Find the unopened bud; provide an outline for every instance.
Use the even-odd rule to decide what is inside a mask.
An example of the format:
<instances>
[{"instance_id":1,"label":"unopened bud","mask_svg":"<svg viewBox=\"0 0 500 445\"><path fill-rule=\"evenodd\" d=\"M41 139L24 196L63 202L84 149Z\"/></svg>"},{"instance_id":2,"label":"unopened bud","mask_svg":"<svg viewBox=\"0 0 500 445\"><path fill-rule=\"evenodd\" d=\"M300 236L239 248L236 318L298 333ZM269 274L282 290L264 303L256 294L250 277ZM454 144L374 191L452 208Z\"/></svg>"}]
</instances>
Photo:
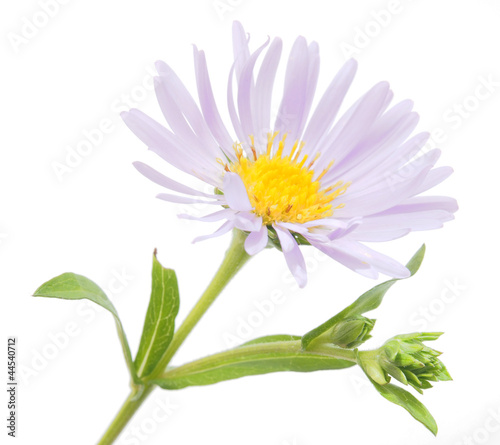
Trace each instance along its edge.
<instances>
[{"instance_id":1,"label":"unopened bud","mask_svg":"<svg viewBox=\"0 0 500 445\"><path fill-rule=\"evenodd\" d=\"M372 337L370 334L375 324L375 320L360 316L356 316L341 321L333 326L330 332L330 339L331 343L344 348L352 349L357 347Z\"/></svg>"},{"instance_id":2,"label":"unopened bud","mask_svg":"<svg viewBox=\"0 0 500 445\"><path fill-rule=\"evenodd\" d=\"M446 381L452 379L443 363L438 358L441 353L423 344L422 341L436 340L443 333L417 333L397 336L386 342L379 351L378 358L378 362L385 372L404 384L413 386L421 394L423 389L427 389L432 387L429 381Z\"/></svg>"}]
</instances>

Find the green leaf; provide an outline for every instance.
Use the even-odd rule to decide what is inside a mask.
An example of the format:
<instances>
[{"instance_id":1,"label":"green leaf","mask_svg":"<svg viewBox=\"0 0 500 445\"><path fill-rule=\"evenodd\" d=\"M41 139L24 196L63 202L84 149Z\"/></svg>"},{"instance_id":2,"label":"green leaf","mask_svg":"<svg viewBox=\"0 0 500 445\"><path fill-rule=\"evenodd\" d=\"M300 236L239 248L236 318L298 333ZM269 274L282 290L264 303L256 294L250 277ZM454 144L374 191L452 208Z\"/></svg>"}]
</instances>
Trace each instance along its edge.
<instances>
[{"instance_id":1,"label":"green leaf","mask_svg":"<svg viewBox=\"0 0 500 445\"><path fill-rule=\"evenodd\" d=\"M276 342L287 341L292 341L301 340L301 336L290 335L284 334L278 334L266 336L251 340L239 346L242 347L257 344Z\"/></svg>"},{"instance_id":2,"label":"green leaf","mask_svg":"<svg viewBox=\"0 0 500 445\"><path fill-rule=\"evenodd\" d=\"M379 384L370 377L370 369L366 366L371 364L372 361L361 360L358 354L358 364L372 384L381 395L389 401L406 409L414 418L425 426L436 436L438 428L434 418L423 404L410 393L402 388L391 383Z\"/></svg>"},{"instance_id":3,"label":"green leaf","mask_svg":"<svg viewBox=\"0 0 500 445\"><path fill-rule=\"evenodd\" d=\"M33 296L37 297L56 298L68 300L76 300L87 299L99 305L109 311L114 317L118 333L127 365L132 378L135 383L139 382L133 363L129 345L120 319L115 308L104 292L97 284L85 277L74 273L65 273L48 281L39 287L35 292Z\"/></svg>"},{"instance_id":4,"label":"green leaf","mask_svg":"<svg viewBox=\"0 0 500 445\"><path fill-rule=\"evenodd\" d=\"M151 381L165 389L179 389L190 386L202 386L253 375L259 375L276 372L290 371L297 372L311 372L321 370L341 369L355 366L355 362L334 358L329 356L302 350L300 340L282 341L254 343L243 346L195 361L179 367L168 370L161 378Z\"/></svg>"},{"instance_id":5,"label":"green leaf","mask_svg":"<svg viewBox=\"0 0 500 445\"><path fill-rule=\"evenodd\" d=\"M141 340L134 364L139 376L146 376L150 374L158 363L171 342L174 333L175 321L179 308L179 293L177 280L175 272L170 269L163 268L157 259L155 250L153 257L152 282L152 288L150 300L144 324Z\"/></svg>"},{"instance_id":6,"label":"green leaf","mask_svg":"<svg viewBox=\"0 0 500 445\"><path fill-rule=\"evenodd\" d=\"M371 380L373 385L382 396L391 402L404 408L418 421L426 427L435 435L437 435L438 428L435 420L425 406L409 392L398 386L389 383L385 385L381 385Z\"/></svg>"},{"instance_id":7,"label":"green leaf","mask_svg":"<svg viewBox=\"0 0 500 445\"><path fill-rule=\"evenodd\" d=\"M87 299L96 303L109 311L116 317L118 317L117 311L102 289L94 282L83 276L72 273L65 273L50 280L39 287L35 292L33 296L40 297L56 298L70 300L76 300Z\"/></svg>"},{"instance_id":8,"label":"green leaf","mask_svg":"<svg viewBox=\"0 0 500 445\"><path fill-rule=\"evenodd\" d=\"M399 279L393 279L378 285L361 295L356 301L336 315L318 327L305 334L302 338L302 345L305 350L311 342L331 329L336 324L349 317L360 315L375 309L379 307L386 293ZM425 252L425 245L423 245L414 255L406 265L412 276L417 272L422 262Z\"/></svg>"}]
</instances>

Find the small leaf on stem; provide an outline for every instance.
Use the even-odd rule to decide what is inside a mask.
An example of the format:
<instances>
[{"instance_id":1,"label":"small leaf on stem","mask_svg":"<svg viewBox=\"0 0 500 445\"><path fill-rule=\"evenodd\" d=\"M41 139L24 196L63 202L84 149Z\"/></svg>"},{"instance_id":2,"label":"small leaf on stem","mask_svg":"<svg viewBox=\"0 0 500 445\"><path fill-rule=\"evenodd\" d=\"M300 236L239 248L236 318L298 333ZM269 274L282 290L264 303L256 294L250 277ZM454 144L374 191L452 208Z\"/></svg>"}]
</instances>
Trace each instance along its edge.
<instances>
[{"instance_id":1,"label":"small leaf on stem","mask_svg":"<svg viewBox=\"0 0 500 445\"><path fill-rule=\"evenodd\" d=\"M156 250L153 256L152 285L151 295L138 351L134 362L139 376L146 376L151 373L167 349L173 337L176 317L179 309L179 293L176 275L173 270L164 268L157 259Z\"/></svg>"},{"instance_id":2,"label":"small leaf on stem","mask_svg":"<svg viewBox=\"0 0 500 445\"><path fill-rule=\"evenodd\" d=\"M382 396L391 402L400 406L407 410L413 417L427 428L435 435L437 435L438 428L435 420L431 414L423 404L410 393L404 389L390 383L383 385L377 383L370 379L373 385Z\"/></svg>"},{"instance_id":3,"label":"small leaf on stem","mask_svg":"<svg viewBox=\"0 0 500 445\"><path fill-rule=\"evenodd\" d=\"M327 335L328 331L340 322L348 318L357 316L375 309L381 304L386 293L399 279L392 279L376 286L366 292L353 303L333 317L318 327L305 334L302 339L302 345L304 349L307 349L311 342L324 334ZM423 260L425 252L425 245L423 245L414 255L406 265L412 276L417 272Z\"/></svg>"},{"instance_id":4,"label":"small leaf on stem","mask_svg":"<svg viewBox=\"0 0 500 445\"><path fill-rule=\"evenodd\" d=\"M48 281L39 287L32 296L38 297L55 298L70 300L76 300L87 299L99 305L112 313L114 317L118 333L127 365L132 379L135 384L139 382L133 363L129 345L120 319L115 307L100 287L95 283L84 276L72 273L65 273Z\"/></svg>"}]
</instances>

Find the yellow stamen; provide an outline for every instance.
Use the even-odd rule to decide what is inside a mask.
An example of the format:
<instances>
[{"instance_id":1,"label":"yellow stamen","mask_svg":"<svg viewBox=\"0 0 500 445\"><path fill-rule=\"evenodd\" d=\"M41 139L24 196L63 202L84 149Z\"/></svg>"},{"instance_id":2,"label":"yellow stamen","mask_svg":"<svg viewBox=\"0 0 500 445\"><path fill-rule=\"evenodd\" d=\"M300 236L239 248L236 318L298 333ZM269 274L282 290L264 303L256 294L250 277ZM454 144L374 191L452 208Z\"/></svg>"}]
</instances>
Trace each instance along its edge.
<instances>
[{"instance_id":1,"label":"yellow stamen","mask_svg":"<svg viewBox=\"0 0 500 445\"><path fill-rule=\"evenodd\" d=\"M229 172L230 170L228 164L223 161L222 159L218 158L216 159L217 163L218 163L223 166L224 170Z\"/></svg>"},{"instance_id":2,"label":"yellow stamen","mask_svg":"<svg viewBox=\"0 0 500 445\"><path fill-rule=\"evenodd\" d=\"M278 133L268 134L266 154L258 155L254 145L254 139L250 136L252 155L245 156L241 144L235 143L233 147L237 156L238 161L230 165L230 170L239 175L245 186L255 213L262 218L265 225L275 222L281 222L304 223L332 216L335 210L342 208L344 204L332 205L334 200L345 193L351 182L340 181L332 186L323 189L320 182L321 178L327 173L333 164L333 161L317 177L312 167L320 155L318 153L307 165L308 154L303 156L298 163L304 143L296 141L287 156L283 155L286 141L286 134L279 142L276 152L272 153L275 139Z\"/></svg>"},{"instance_id":3,"label":"yellow stamen","mask_svg":"<svg viewBox=\"0 0 500 445\"><path fill-rule=\"evenodd\" d=\"M322 179L323 177L329 170L333 165L334 163L334 161L331 161L329 164L316 179L318 181ZM333 186L334 188L342 182L340 181Z\"/></svg>"},{"instance_id":4,"label":"yellow stamen","mask_svg":"<svg viewBox=\"0 0 500 445\"><path fill-rule=\"evenodd\" d=\"M275 155L277 157L281 157L284 149L287 135L285 134L281 140L280 140L278 149Z\"/></svg>"},{"instance_id":5,"label":"yellow stamen","mask_svg":"<svg viewBox=\"0 0 500 445\"><path fill-rule=\"evenodd\" d=\"M250 136L251 142L251 148L250 146L253 156L255 162L257 159L257 153L255 148L255 144L254 137L253 135Z\"/></svg>"},{"instance_id":6,"label":"yellow stamen","mask_svg":"<svg viewBox=\"0 0 500 445\"><path fill-rule=\"evenodd\" d=\"M302 168L308 157L307 153L306 156L305 154L302 160L298 165L299 168ZM306 169L308 169L307 167Z\"/></svg>"},{"instance_id":7,"label":"yellow stamen","mask_svg":"<svg viewBox=\"0 0 500 445\"><path fill-rule=\"evenodd\" d=\"M316 154L312 160L308 165L307 168L310 169L318 159L320 157L320 153L316 153Z\"/></svg>"},{"instance_id":8,"label":"yellow stamen","mask_svg":"<svg viewBox=\"0 0 500 445\"><path fill-rule=\"evenodd\" d=\"M271 135L271 133L268 134L267 153L268 156L272 155L271 154L272 149L274 141L278 133L279 132L275 132L275 133Z\"/></svg>"}]
</instances>

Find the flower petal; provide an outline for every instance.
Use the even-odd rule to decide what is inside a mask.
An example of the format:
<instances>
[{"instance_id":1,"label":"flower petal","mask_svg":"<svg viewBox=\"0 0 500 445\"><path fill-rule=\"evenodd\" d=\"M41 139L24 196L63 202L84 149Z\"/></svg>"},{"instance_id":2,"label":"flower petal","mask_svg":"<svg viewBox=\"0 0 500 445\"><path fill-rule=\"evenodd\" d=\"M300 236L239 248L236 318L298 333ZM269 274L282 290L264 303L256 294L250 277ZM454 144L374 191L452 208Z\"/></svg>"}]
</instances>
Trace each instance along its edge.
<instances>
[{"instance_id":1,"label":"flower petal","mask_svg":"<svg viewBox=\"0 0 500 445\"><path fill-rule=\"evenodd\" d=\"M214 205L221 205L224 203L218 200L214 201L210 201L202 199L193 198L176 195L169 194L163 193L159 193L161 194L156 195L157 198L162 200L176 203L187 204L191 204L200 203Z\"/></svg>"},{"instance_id":2,"label":"flower petal","mask_svg":"<svg viewBox=\"0 0 500 445\"><path fill-rule=\"evenodd\" d=\"M443 223L454 219L453 213L458 209L457 202L453 198L436 196L424 196L411 198L398 205L377 214L364 218L362 225L355 229L351 237L360 241L383 241L391 239L395 239L411 231L428 230L436 229L442 227Z\"/></svg>"},{"instance_id":3,"label":"flower petal","mask_svg":"<svg viewBox=\"0 0 500 445\"><path fill-rule=\"evenodd\" d=\"M299 36L296 40L292 48L287 65L284 90L275 125L275 131L279 131L281 135L288 134L291 141L301 138L299 133L304 117L306 106L308 89L307 89L309 65L309 52L305 37Z\"/></svg>"},{"instance_id":4,"label":"flower petal","mask_svg":"<svg viewBox=\"0 0 500 445\"><path fill-rule=\"evenodd\" d=\"M359 180L351 186L351 191L357 188L363 188L365 189L380 181L381 177L386 178L413 159L420 151L422 151L430 135L426 132L422 132L412 137L405 142L391 155L377 165L373 165L369 173L365 177L357 179Z\"/></svg>"},{"instance_id":5,"label":"flower petal","mask_svg":"<svg viewBox=\"0 0 500 445\"><path fill-rule=\"evenodd\" d=\"M254 91L253 70L258 57L264 49L269 44L269 39L250 56L244 66L238 81L238 94L237 99L239 116L243 131L248 136L243 140L239 141L249 143L249 136L255 134L255 129L253 119L253 107Z\"/></svg>"},{"instance_id":6,"label":"flower petal","mask_svg":"<svg viewBox=\"0 0 500 445\"><path fill-rule=\"evenodd\" d=\"M224 175L223 184L223 190L225 199L230 208L234 210L241 211L250 211L252 207L251 203L250 203L246 189L240 177L235 173L228 172Z\"/></svg>"},{"instance_id":7,"label":"flower petal","mask_svg":"<svg viewBox=\"0 0 500 445\"><path fill-rule=\"evenodd\" d=\"M365 216L381 212L401 203L415 194L427 176L432 167L439 157L441 151L434 149L397 171L380 178L379 182L365 190L362 189L355 192L349 191L342 198L345 207L337 211L337 217L342 217Z\"/></svg>"},{"instance_id":8,"label":"flower petal","mask_svg":"<svg viewBox=\"0 0 500 445\"><path fill-rule=\"evenodd\" d=\"M368 278L374 279L378 279L378 273L372 266L356 257L349 252L342 249L333 243L325 244L327 243L318 243L312 242L311 244L319 250L341 264L347 267L357 273Z\"/></svg>"},{"instance_id":9,"label":"flower petal","mask_svg":"<svg viewBox=\"0 0 500 445\"><path fill-rule=\"evenodd\" d=\"M288 230L280 228L276 223L273 227L274 227L277 233L282 249L286 261L290 271L296 280L299 287L303 288L307 283L307 273L304 258L295 240Z\"/></svg>"},{"instance_id":10,"label":"flower petal","mask_svg":"<svg viewBox=\"0 0 500 445\"><path fill-rule=\"evenodd\" d=\"M267 139L267 135L271 130L270 123L272 94L273 86L277 70L281 55L282 47L282 40L276 37L271 43L269 48L262 62L257 79L254 95L253 120L258 134L254 134L257 148L266 146Z\"/></svg>"},{"instance_id":11,"label":"flower petal","mask_svg":"<svg viewBox=\"0 0 500 445\"><path fill-rule=\"evenodd\" d=\"M402 237L410 233L412 231L409 229L385 229L374 231L363 230L361 231L357 231L352 234L351 238L363 242L382 242L391 241Z\"/></svg>"},{"instance_id":12,"label":"flower petal","mask_svg":"<svg viewBox=\"0 0 500 445\"><path fill-rule=\"evenodd\" d=\"M159 74L160 80L184 116L186 120L197 135L208 144L207 149L216 155L220 154L218 149L214 143L208 127L195 101L176 73L164 62L158 60L156 67Z\"/></svg>"},{"instance_id":13,"label":"flower petal","mask_svg":"<svg viewBox=\"0 0 500 445\"><path fill-rule=\"evenodd\" d=\"M258 216L251 212L237 212L234 217L235 227L241 230L253 232L261 229L262 225L262 217Z\"/></svg>"},{"instance_id":14,"label":"flower petal","mask_svg":"<svg viewBox=\"0 0 500 445\"><path fill-rule=\"evenodd\" d=\"M125 123L134 133L140 139L153 151L169 163L180 170L199 178L210 184L216 186L220 186L220 167L215 158L205 157L203 153L186 150L182 143L177 137L164 127L137 109L131 109L130 111L121 113L121 116Z\"/></svg>"},{"instance_id":15,"label":"flower petal","mask_svg":"<svg viewBox=\"0 0 500 445\"><path fill-rule=\"evenodd\" d=\"M319 47L318 43L314 41L308 45L309 61L307 88L305 95L305 107L298 131L297 132L297 138L302 138L303 131L310 112L312 103L315 95L319 73L320 64Z\"/></svg>"},{"instance_id":16,"label":"flower petal","mask_svg":"<svg viewBox=\"0 0 500 445\"><path fill-rule=\"evenodd\" d=\"M197 50L196 45L194 48L194 56L196 77L199 100L204 118L212 134L224 152L230 159L235 160L235 156L232 149L233 141L223 122L214 99L213 93L209 76L204 52Z\"/></svg>"},{"instance_id":17,"label":"flower petal","mask_svg":"<svg viewBox=\"0 0 500 445\"><path fill-rule=\"evenodd\" d=\"M404 114L398 117L393 116L392 109L383 115L375 125L373 129L335 168L335 173L334 177L349 177L349 180L355 182L359 177L364 178L371 173L372 168L376 166L394 153L403 141L404 142L415 128L419 119L419 115L413 112ZM389 118L383 119L388 114L392 115ZM333 177L331 181L337 181Z\"/></svg>"},{"instance_id":18,"label":"flower petal","mask_svg":"<svg viewBox=\"0 0 500 445\"><path fill-rule=\"evenodd\" d=\"M185 194L196 196L201 196L215 199L219 199L222 197L220 195L208 194L194 189L183 184L179 183L168 177L162 174L148 165L141 162L134 162L133 164L136 169L143 175L152 181L161 186L174 191Z\"/></svg>"},{"instance_id":19,"label":"flower petal","mask_svg":"<svg viewBox=\"0 0 500 445\"><path fill-rule=\"evenodd\" d=\"M453 169L447 165L442 167L434 168L429 173L422 184L416 192L416 194L422 193L434 187L439 184L446 179L453 173Z\"/></svg>"},{"instance_id":20,"label":"flower petal","mask_svg":"<svg viewBox=\"0 0 500 445\"><path fill-rule=\"evenodd\" d=\"M154 86L157 99L165 119L173 133L187 145L194 147L198 150L203 151L206 141L202 141L193 131L193 130L186 120L177 102L172 96L168 87L161 77L154 77Z\"/></svg>"},{"instance_id":21,"label":"flower petal","mask_svg":"<svg viewBox=\"0 0 500 445\"><path fill-rule=\"evenodd\" d=\"M239 80L242 71L245 64L250 56L250 53L248 43L248 38L241 23L238 21L233 21L232 31L233 49L235 70L237 79Z\"/></svg>"},{"instance_id":22,"label":"flower petal","mask_svg":"<svg viewBox=\"0 0 500 445\"><path fill-rule=\"evenodd\" d=\"M337 165L348 155L365 136L378 116L384 111L387 98L390 94L388 82L380 82L373 87L360 99L351 107L331 130L325 143L326 147L317 163L317 168L324 167L329 164L332 159L335 159ZM335 169L331 169L324 177L325 184L335 173Z\"/></svg>"},{"instance_id":23,"label":"flower petal","mask_svg":"<svg viewBox=\"0 0 500 445\"><path fill-rule=\"evenodd\" d=\"M235 71L235 66L234 63L230 70L228 81L227 90L227 103L229 115L234 129L237 136L240 141L245 141L249 135L244 133L239 117L236 111L233 89L233 79Z\"/></svg>"},{"instance_id":24,"label":"flower petal","mask_svg":"<svg viewBox=\"0 0 500 445\"><path fill-rule=\"evenodd\" d=\"M202 241L208 239L221 236L228 232L234 228L234 223L231 221L226 221L223 225L218 228L214 233L207 235L196 237L192 242L194 243Z\"/></svg>"},{"instance_id":25,"label":"flower petal","mask_svg":"<svg viewBox=\"0 0 500 445\"><path fill-rule=\"evenodd\" d=\"M258 231L252 231L248 236L245 241L245 248L246 252L250 255L255 255L266 247L268 242L268 231L267 227L263 225Z\"/></svg>"},{"instance_id":26,"label":"flower petal","mask_svg":"<svg viewBox=\"0 0 500 445\"><path fill-rule=\"evenodd\" d=\"M333 124L339 109L356 73L357 63L353 58L346 62L325 91L312 116L308 124L303 138L309 147L309 153L314 154L317 150L323 137Z\"/></svg>"},{"instance_id":27,"label":"flower petal","mask_svg":"<svg viewBox=\"0 0 500 445\"><path fill-rule=\"evenodd\" d=\"M395 260L372 249L354 240L343 238L332 242L332 246L345 252L346 252L371 266L379 272L395 278L407 278L410 274L408 269L400 263Z\"/></svg>"},{"instance_id":28,"label":"flower petal","mask_svg":"<svg viewBox=\"0 0 500 445\"><path fill-rule=\"evenodd\" d=\"M186 214L181 214L177 215L179 218L184 219L200 221L205 222L213 222L218 221L223 219L232 220L234 219L234 211L230 209L225 209L218 211L201 217L197 217L192 215Z\"/></svg>"}]
</instances>

